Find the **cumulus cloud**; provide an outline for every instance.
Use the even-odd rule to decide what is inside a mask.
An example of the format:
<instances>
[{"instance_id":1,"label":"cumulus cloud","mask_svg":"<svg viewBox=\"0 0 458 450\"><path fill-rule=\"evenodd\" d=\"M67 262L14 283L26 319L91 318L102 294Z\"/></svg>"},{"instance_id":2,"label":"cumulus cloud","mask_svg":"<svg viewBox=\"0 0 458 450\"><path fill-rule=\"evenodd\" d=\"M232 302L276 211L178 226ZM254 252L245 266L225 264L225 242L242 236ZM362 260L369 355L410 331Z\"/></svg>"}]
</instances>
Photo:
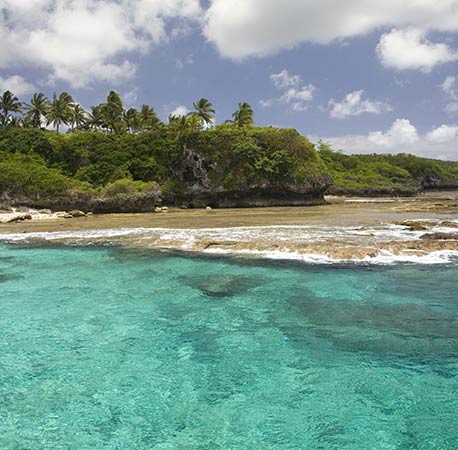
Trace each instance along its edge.
<instances>
[{"instance_id":1,"label":"cumulus cloud","mask_svg":"<svg viewBox=\"0 0 458 450\"><path fill-rule=\"evenodd\" d=\"M348 93L341 102L338 102L333 99L329 100L330 115L332 118L339 119L343 119L359 115L365 113L380 114L384 112L392 110L391 106L386 103L364 99L364 90L359 90Z\"/></svg>"},{"instance_id":2,"label":"cumulus cloud","mask_svg":"<svg viewBox=\"0 0 458 450\"><path fill-rule=\"evenodd\" d=\"M270 78L275 87L279 89L284 89L298 86L302 81L300 75L291 75L287 70L283 70L276 74L270 75Z\"/></svg>"},{"instance_id":3,"label":"cumulus cloud","mask_svg":"<svg viewBox=\"0 0 458 450\"><path fill-rule=\"evenodd\" d=\"M64 80L74 87L84 87L95 81L122 82L135 76L136 67L130 56L140 52L146 52L153 46L167 39L166 25L171 21L181 23L197 20L201 12L199 0L58 0L0 0L2 11L0 18L0 69L15 66L30 66L43 68L49 72L51 81Z\"/></svg>"},{"instance_id":4,"label":"cumulus cloud","mask_svg":"<svg viewBox=\"0 0 458 450\"><path fill-rule=\"evenodd\" d=\"M22 77L18 75L14 75L6 78L0 77L0 92L8 90L15 94L17 96L22 96L28 94L33 93L36 89L34 85L28 82Z\"/></svg>"},{"instance_id":5,"label":"cumulus cloud","mask_svg":"<svg viewBox=\"0 0 458 450\"><path fill-rule=\"evenodd\" d=\"M424 72L430 72L437 65L446 63L458 60L458 53L443 43L433 43L426 39L424 32L421 29L409 28L407 29L394 29L388 33L383 34L377 47L377 53L380 60L385 67L393 68L399 70L414 69L418 69Z\"/></svg>"},{"instance_id":6,"label":"cumulus cloud","mask_svg":"<svg viewBox=\"0 0 458 450\"><path fill-rule=\"evenodd\" d=\"M458 75L454 76L450 76L446 77L446 78L442 84L441 87L445 94L446 94L455 100L458 100Z\"/></svg>"},{"instance_id":7,"label":"cumulus cloud","mask_svg":"<svg viewBox=\"0 0 458 450\"><path fill-rule=\"evenodd\" d=\"M261 57L274 54L283 49L289 49L300 43L307 42L326 44L347 38L364 35L382 27L414 27L424 30L434 30L453 32L458 30L458 0L444 0L440 1L420 0L401 1L397 0L285 0L281 2L277 0L210 0L210 6L205 13L204 33L208 40L212 42L224 57L239 60L252 56Z\"/></svg>"},{"instance_id":8,"label":"cumulus cloud","mask_svg":"<svg viewBox=\"0 0 458 450\"><path fill-rule=\"evenodd\" d=\"M448 76L440 86L445 94L447 99L448 103L445 107L445 111L450 115L454 115L458 113L458 75L454 76Z\"/></svg>"},{"instance_id":9,"label":"cumulus cloud","mask_svg":"<svg viewBox=\"0 0 458 450\"><path fill-rule=\"evenodd\" d=\"M439 127L432 130L426 135L427 140L433 143L444 143L454 141L458 136L458 125L446 125L444 124Z\"/></svg>"},{"instance_id":10,"label":"cumulus cloud","mask_svg":"<svg viewBox=\"0 0 458 450\"><path fill-rule=\"evenodd\" d=\"M187 107L183 105L180 105L176 107L169 113L172 116L180 117L181 116L186 116L190 111Z\"/></svg>"},{"instance_id":11,"label":"cumulus cloud","mask_svg":"<svg viewBox=\"0 0 458 450\"><path fill-rule=\"evenodd\" d=\"M418 142L419 138L418 139L417 129L412 125L408 119L397 119L392 125L389 130L385 133L381 131L371 132L368 137L368 140L377 146L386 147L393 147L398 145L411 144Z\"/></svg>"},{"instance_id":12,"label":"cumulus cloud","mask_svg":"<svg viewBox=\"0 0 458 450\"><path fill-rule=\"evenodd\" d=\"M302 83L302 78L298 75L291 75L286 69L278 73L270 75L270 79L275 87L279 90L283 92L279 97L263 100L259 102L262 107L270 107L276 104L290 105L291 109L297 112L304 111L308 108L308 104L313 98L316 88L316 87L311 84L306 85Z\"/></svg>"},{"instance_id":13,"label":"cumulus cloud","mask_svg":"<svg viewBox=\"0 0 458 450\"><path fill-rule=\"evenodd\" d=\"M348 135L324 138L324 140L329 143L336 149L340 149L347 153L411 153L419 156L450 160L458 160L458 125L442 125L429 131L427 134L419 134L415 126L406 119L397 119L387 132L378 131L363 135ZM318 138L312 138L314 141Z\"/></svg>"}]
</instances>

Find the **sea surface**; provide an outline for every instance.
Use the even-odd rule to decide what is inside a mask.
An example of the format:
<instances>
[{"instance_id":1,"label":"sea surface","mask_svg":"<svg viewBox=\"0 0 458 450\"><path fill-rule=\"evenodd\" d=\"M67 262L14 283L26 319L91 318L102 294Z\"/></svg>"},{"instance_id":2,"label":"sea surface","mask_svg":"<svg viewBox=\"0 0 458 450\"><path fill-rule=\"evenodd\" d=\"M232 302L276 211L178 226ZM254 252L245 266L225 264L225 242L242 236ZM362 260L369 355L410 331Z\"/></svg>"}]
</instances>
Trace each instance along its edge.
<instances>
[{"instance_id":1,"label":"sea surface","mask_svg":"<svg viewBox=\"0 0 458 450\"><path fill-rule=\"evenodd\" d=\"M440 264L312 264L296 261L258 259L138 250L112 246L45 244L0 244L0 449L337 449L458 449L458 261L452 258Z\"/></svg>"}]
</instances>

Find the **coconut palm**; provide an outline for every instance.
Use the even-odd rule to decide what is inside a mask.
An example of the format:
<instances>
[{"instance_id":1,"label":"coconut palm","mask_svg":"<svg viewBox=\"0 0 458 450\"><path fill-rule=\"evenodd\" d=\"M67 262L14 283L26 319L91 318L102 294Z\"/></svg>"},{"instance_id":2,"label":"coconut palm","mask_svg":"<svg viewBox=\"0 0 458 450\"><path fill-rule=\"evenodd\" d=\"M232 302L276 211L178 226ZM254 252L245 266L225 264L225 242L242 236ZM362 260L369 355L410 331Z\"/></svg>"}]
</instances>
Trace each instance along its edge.
<instances>
[{"instance_id":1,"label":"coconut palm","mask_svg":"<svg viewBox=\"0 0 458 450\"><path fill-rule=\"evenodd\" d=\"M140 118L137 109L132 107L125 111L123 117L127 130L132 133L139 131L140 127Z\"/></svg>"},{"instance_id":2,"label":"coconut palm","mask_svg":"<svg viewBox=\"0 0 458 450\"><path fill-rule=\"evenodd\" d=\"M72 128L72 130L77 129L81 129L86 124L87 120L87 114L85 110L81 105L77 103L73 103L71 106L70 111L70 120L69 122Z\"/></svg>"},{"instance_id":3,"label":"coconut palm","mask_svg":"<svg viewBox=\"0 0 458 450\"><path fill-rule=\"evenodd\" d=\"M175 132L177 137L178 142L182 144L184 141L186 135L192 128L191 124L188 117L184 115L179 116L169 115L169 128Z\"/></svg>"},{"instance_id":4,"label":"coconut palm","mask_svg":"<svg viewBox=\"0 0 458 450\"><path fill-rule=\"evenodd\" d=\"M7 125L11 121L12 117L10 113L15 113L19 114L22 110L22 106L21 103L15 95L11 91L7 90L0 97L0 124Z\"/></svg>"},{"instance_id":5,"label":"coconut palm","mask_svg":"<svg viewBox=\"0 0 458 450\"><path fill-rule=\"evenodd\" d=\"M35 93L31 99L30 104L24 103L24 108L26 112L26 119L30 125L35 128L40 128L42 125L42 119L46 117L50 106L50 102L43 93Z\"/></svg>"},{"instance_id":6,"label":"coconut palm","mask_svg":"<svg viewBox=\"0 0 458 450\"><path fill-rule=\"evenodd\" d=\"M58 133L61 125L68 125L71 120L71 109L74 102L72 97L66 92L62 92L58 98L55 93L52 102L46 116L48 126L51 125L55 126Z\"/></svg>"},{"instance_id":7,"label":"coconut palm","mask_svg":"<svg viewBox=\"0 0 458 450\"><path fill-rule=\"evenodd\" d=\"M253 125L254 123L254 117L253 119L254 113L252 107L248 103L244 102L238 104L239 108L232 114L233 120L227 120L226 123L234 125L241 128Z\"/></svg>"},{"instance_id":8,"label":"coconut palm","mask_svg":"<svg viewBox=\"0 0 458 450\"><path fill-rule=\"evenodd\" d=\"M125 130L125 126L123 118L124 113L124 109L122 101L118 93L114 91L110 91L107 98L107 102L101 105L100 106L102 118L102 126L108 130L112 132L119 133Z\"/></svg>"},{"instance_id":9,"label":"coconut palm","mask_svg":"<svg viewBox=\"0 0 458 450\"><path fill-rule=\"evenodd\" d=\"M187 116L187 121L189 128L190 128L194 131L198 131L198 130L202 129L203 125L202 120L201 118L194 114Z\"/></svg>"},{"instance_id":10,"label":"coconut palm","mask_svg":"<svg viewBox=\"0 0 458 450\"><path fill-rule=\"evenodd\" d=\"M142 105L141 109L139 113L140 126L142 131L147 131L156 128L160 124L160 120L158 118L156 113L153 108L147 105Z\"/></svg>"},{"instance_id":11,"label":"coconut palm","mask_svg":"<svg viewBox=\"0 0 458 450\"><path fill-rule=\"evenodd\" d=\"M87 124L91 129L95 130L99 130L102 126L102 114L101 107L100 105L98 106L91 106L91 112L89 113L89 117L87 123Z\"/></svg>"},{"instance_id":12,"label":"coconut palm","mask_svg":"<svg viewBox=\"0 0 458 450\"><path fill-rule=\"evenodd\" d=\"M202 98L196 103L195 101L193 104L195 111L190 113L189 116L194 116L199 118L203 124L208 125L212 125L215 112L212 104L206 98Z\"/></svg>"}]
</instances>

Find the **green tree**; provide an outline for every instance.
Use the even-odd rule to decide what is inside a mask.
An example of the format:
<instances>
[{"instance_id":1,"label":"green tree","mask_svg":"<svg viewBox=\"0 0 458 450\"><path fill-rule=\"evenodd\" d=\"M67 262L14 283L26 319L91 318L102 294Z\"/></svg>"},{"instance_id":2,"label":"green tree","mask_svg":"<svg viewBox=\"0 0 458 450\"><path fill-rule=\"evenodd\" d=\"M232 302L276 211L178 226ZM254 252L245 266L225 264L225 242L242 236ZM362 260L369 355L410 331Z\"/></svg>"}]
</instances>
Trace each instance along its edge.
<instances>
[{"instance_id":1,"label":"green tree","mask_svg":"<svg viewBox=\"0 0 458 450\"><path fill-rule=\"evenodd\" d=\"M124 112L124 120L126 127L129 132L134 133L138 131L140 131L140 118L137 109L132 107L133 108L131 108Z\"/></svg>"},{"instance_id":2,"label":"green tree","mask_svg":"<svg viewBox=\"0 0 458 450\"><path fill-rule=\"evenodd\" d=\"M206 98L202 98L196 103L194 102L193 104L195 111L190 113L189 116L194 116L200 119L203 124L208 125L213 125L213 120L215 112L212 104Z\"/></svg>"},{"instance_id":3,"label":"green tree","mask_svg":"<svg viewBox=\"0 0 458 450\"><path fill-rule=\"evenodd\" d=\"M240 128L251 126L254 124L254 113L252 107L248 103L244 102L238 105L238 109L232 114L233 120L227 120L226 123L235 125Z\"/></svg>"},{"instance_id":4,"label":"green tree","mask_svg":"<svg viewBox=\"0 0 458 450\"><path fill-rule=\"evenodd\" d=\"M47 125L53 125L59 133L60 125L68 125L71 120L71 109L74 102L72 97L66 92L62 92L58 98L55 93L52 102L46 117L47 121Z\"/></svg>"},{"instance_id":5,"label":"green tree","mask_svg":"<svg viewBox=\"0 0 458 450\"><path fill-rule=\"evenodd\" d=\"M125 130L124 115L124 109L122 101L118 93L114 91L110 91L108 95L106 103L100 105L102 117L102 126L108 130L115 133L120 133Z\"/></svg>"},{"instance_id":6,"label":"green tree","mask_svg":"<svg viewBox=\"0 0 458 450\"><path fill-rule=\"evenodd\" d=\"M71 106L70 111L70 122L69 122L72 128L72 130L77 129L82 129L85 125L87 121L87 114L85 110L81 105L77 103L73 103Z\"/></svg>"},{"instance_id":7,"label":"green tree","mask_svg":"<svg viewBox=\"0 0 458 450\"><path fill-rule=\"evenodd\" d=\"M100 130L103 124L102 110L100 105L98 106L91 106L91 112L89 113L89 117L87 121L87 124L90 129L96 130Z\"/></svg>"},{"instance_id":8,"label":"green tree","mask_svg":"<svg viewBox=\"0 0 458 450\"><path fill-rule=\"evenodd\" d=\"M11 91L7 90L0 97L0 125L7 125L12 123L12 117L10 113L14 113L19 114L22 112L22 107L21 103L15 95ZM15 120L13 124L15 124Z\"/></svg>"},{"instance_id":9,"label":"green tree","mask_svg":"<svg viewBox=\"0 0 458 450\"><path fill-rule=\"evenodd\" d=\"M160 121L158 118L156 113L153 108L147 105L143 105L139 113L139 119L140 123L141 131L148 131L153 129L159 125Z\"/></svg>"},{"instance_id":10,"label":"green tree","mask_svg":"<svg viewBox=\"0 0 458 450\"><path fill-rule=\"evenodd\" d=\"M179 116L169 115L169 129L176 133L176 138L179 143L183 145L186 134L192 129L192 123L190 122L190 118L184 115Z\"/></svg>"},{"instance_id":11,"label":"green tree","mask_svg":"<svg viewBox=\"0 0 458 450\"><path fill-rule=\"evenodd\" d=\"M43 93L35 93L32 98L29 104L25 103L24 108L26 112L26 119L31 127L37 128L41 128L42 124L42 120L46 117L50 107L50 102L47 98Z\"/></svg>"}]
</instances>

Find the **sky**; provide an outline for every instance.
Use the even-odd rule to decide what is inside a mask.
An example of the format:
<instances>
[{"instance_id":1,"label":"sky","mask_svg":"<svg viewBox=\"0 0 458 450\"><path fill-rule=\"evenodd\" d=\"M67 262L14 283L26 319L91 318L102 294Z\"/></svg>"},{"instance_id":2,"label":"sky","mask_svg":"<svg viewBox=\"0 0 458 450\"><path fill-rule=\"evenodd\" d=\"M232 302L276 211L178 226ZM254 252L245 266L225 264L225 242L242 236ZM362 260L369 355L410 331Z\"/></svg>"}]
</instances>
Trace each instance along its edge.
<instances>
[{"instance_id":1,"label":"sky","mask_svg":"<svg viewBox=\"0 0 458 450\"><path fill-rule=\"evenodd\" d=\"M86 108L102 102L111 88L120 93L126 107L150 104L164 121L170 113L185 115L201 97L208 98L215 107L217 124L230 118L240 101L252 104L257 125L295 128L315 142L320 138L346 153L403 152L449 160L458 160L458 0L89 0L0 0L0 91L11 90L23 101L28 101L34 92L44 92L47 96L67 91Z\"/></svg>"}]
</instances>

